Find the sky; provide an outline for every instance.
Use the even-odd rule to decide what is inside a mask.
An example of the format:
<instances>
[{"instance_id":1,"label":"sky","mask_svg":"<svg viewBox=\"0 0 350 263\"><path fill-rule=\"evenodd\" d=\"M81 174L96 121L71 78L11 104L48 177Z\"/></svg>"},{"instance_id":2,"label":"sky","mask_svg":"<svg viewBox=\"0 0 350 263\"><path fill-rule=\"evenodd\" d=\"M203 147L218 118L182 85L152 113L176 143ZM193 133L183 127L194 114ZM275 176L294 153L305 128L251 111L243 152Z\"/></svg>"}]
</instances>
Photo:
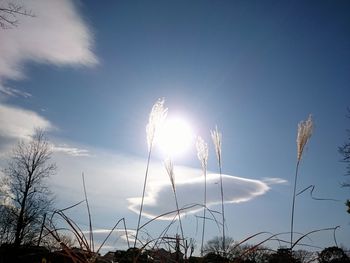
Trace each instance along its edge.
<instances>
[{"instance_id":1,"label":"sky","mask_svg":"<svg viewBox=\"0 0 350 263\"><path fill-rule=\"evenodd\" d=\"M99 244L117 221L124 217L130 231L136 228L148 152L145 129L152 106L160 98L164 97L169 119L179 117L187 120L195 135L200 135L209 145L208 176L208 206L215 211L221 210L218 167L210 132L216 125L222 134L222 166L225 204L226 234L238 241L260 232L283 233L289 232L296 157L297 124L312 114L314 122L314 131L303 155L297 186L298 192L314 184L314 196L338 201L317 201L311 198L309 190L296 198L294 230L304 234L314 230L341 226L335 231L337 244L350 245L350 218L344 203L349 196L349 189L341 188L346 170L337 148L346 141L350 122L346 116L350 95L350 3L345 1L112 1L102 4L95 1L57 1L29 0L21 2L35 17L18 17L18 26L0 30L0 167L5 168L12 148L18 140L27 140L37 126L45 128L53 149L53 159L59 168L47 183L55 195L57 207L63 208L83 200L82 173L84 173L96 239ZM161 152L155 148L151 159L142 223L162 213L176 209L169 179L165 169ZM180 206L203 203L203 175L193 142L183 154L173 159ZM196 208L182 215L185 237L194 238L199 249L201 234L201 209ZM335 245L332 231L321 231L304 239L302 248L319 249ZM88 219L84 205L68 211L70 215L84 229L88 229ZM170 221L168 216L147 225L147 233L155 238ZM125 247L125 240L115 233L104 247L105 251ZM206 226L206 241L222 234L212 219ZM270 235L262 234L248 242L256 243ZM168 234L179 232L177 221ZM265 244L276 248L279 244L276 240ZM289 234L280 234L279 238L289 241Z\"/></svg>"}]
</instances>

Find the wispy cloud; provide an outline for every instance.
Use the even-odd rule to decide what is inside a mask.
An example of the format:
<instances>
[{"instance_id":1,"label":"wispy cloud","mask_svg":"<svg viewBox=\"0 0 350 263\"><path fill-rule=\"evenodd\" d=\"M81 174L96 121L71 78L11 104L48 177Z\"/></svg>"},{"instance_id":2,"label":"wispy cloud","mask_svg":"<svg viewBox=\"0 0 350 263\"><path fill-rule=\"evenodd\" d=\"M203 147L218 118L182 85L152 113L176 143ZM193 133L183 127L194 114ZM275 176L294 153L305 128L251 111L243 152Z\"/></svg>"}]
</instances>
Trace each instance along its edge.
<instances>
[{"instance_id":1,"label":"wispy cloud","mask_svg":"<svg viewBox=\"0 0 350 263\"><path fill-rule=\"evenodd\" d=\"M20 95L28 97L29 93L5 85L6 80L16 80L24 77L23 68L24 62L31 61L42 63L52 64L60 66L65 65L79 65L88 66L95 65L98 61L92 51L93 41L92 35L87 25L82 18L73 2L69 0L52 1L40 0L15 1L36 16L34 17L18 16L18 26L14 28L0 31L0 93L13 96ZM7 0L2 3L6 4Z\"/></svg>"},{"instance_id":2,"label":"wispy cloud","mask_svg":"<svg viewBox=\"0 0 350 263\"><path fill-rule=\"evenodd\" d=\"M136 233L137 232L133 229L126 229L126 231L121 227L113 230L109 229L105 229L99 228L101 229L95 229L92 231L95 238L95 240L100 242L100 244L106 239L109 234L113 235L112 236L112 237L106 240L109 241L105 243L109 244L113 239L117 238L117 239L121 244L126 245L129 239L129 243L133 243L130 241L132 241ZM84 233L83 234L87 236L90 232L86 230L82 232Z\"/></svg>"},{"instance_id":3,"label":"wispy cloud","mask_svg":"<svg viewBox=\"0 0 350 263\"><path fill-rule=\"evenodd\" d=\"M40 127L44 129L50 129L54 126L48 120L33 111L5 104L0 104L0 120L1 124L0 129L0 136L3 137L16 138L14 139L22 138L26 138L29 136L33 135L34 131L36 127Z\"/></svg>"},{"instance_id":4,"label":"wispy cloud","mask_svg":"<svg viewBox=\"0 0 350 263\"><path fill-rule=\"evenodd\" d=\"M22 108L0 103L0 152L1 152L0 156L5 154L13 144L15 142L20 139L25 139L34 134L36 128L41 128L47 130L53 129L53 126L51 122L42 116L33 111L24 109Z\"/></svg>"},{"instance_id":5,"label":"wispy cloud","mask_svg":"<svg viewBox=\"0 0 350 263\"><path fill-rule=\"evenodd\" d=\"M104 150L85 147L89 152L91 156L77 156L73 158L63 152L55 152L54 157L60 172L52 178L53 191L62 202L62 206L67 206L83 199L82 179L81 175L84 171L86 185L92 210L98 210L100 214L104 214L105 218L110 217L112 221L120 214L120 218L138 213L140 202L144 170L146 166L146 159L108 152ZM145 217L151 218L176 209L170 182L163 165L162 161L153 161L151 165L144 206ZM231 204L250 201L259 196L267 193L273 185L285 182L285 180L274 178L266 182L266 178L261 180L251 179L228 175L223 175L226 202ZM176 186L180 207L190 204L202 204L203 178L201 170L183 166L175 166L176 180ZM221 202L218 174L209 173L207 177L207 205L212 209ZM200 210L201 205L182 214L194 213ZM172 214L161 219L169 220L173 218Z\"/></svg>"},{"instance_id":6,"label":"wispy cloud","mask_svg":"<svg viewBox=\"0 0 350 263\"><path fill-rule=\"evenodd\" d=\"M223 175L223 182L225 189L225 203L237 203L249 201L258 196L266 193L270 188L268 184L261 180L256 180L228 175ZM173 200L171 189L171 186L168 182L163 184L152 184L149 189L149 191L144 204L144 213L149 219L159 215L176 209L176 207L171 207ZM178 193L178 200L181 207L185 207L191 204L199 204L199 206L188 209L181 214L192 213L201 211L203 185L204 183L202 177L195 177L190 180L180 182L175 185ZM221 199L219 186L220 174L207 174L207 207L212 207L221 203ZM139 208L140 198L129 198L129 207L132 211L137 212ZM174 214L163 216L161 219L166 220L173 220ZM278 181L274 181L274 183L279 183Z\"/></svg>"},{"instance_id":7,"label":"wispy cloud","mask_svg":"<svg viewBox=\"0 0 350 263\"><path fill-rule=\"evenodd\" d=\"M86 149L80 149L76 147L72 147L66 144L61 144L63 145L54 145L52 146L52 150L55 152L60 152L68 154L68 155L76 157L81 156L90 156L90 154L88 150Z\"/></svg>"},{"instance_id":8,"label":"wispy cloud","mask_svg":"<svg viewBox=\"0 0 350 263\"><path fill-rule=\"evenodd\" d=\"M1 122L0 131L0 157L5 155L15 142L19 140L27 139L34 134L36 128L40 128L45 130L50 131L55 129L54 125L48 120L44 117L36 112L19 107L7 104L0 103L0 124ZM60 152L70 156L78 157L85 156L89 156L90 154L88 150L74 146L72 146L66 143L52 143L52 150L55 152Z\"/></svg>"},{"instance_id":9,"label":"wispy cloud","mask_svg":"<svg viewBox=\"0 0 350 263\"><path fill-rule=\"evenodd\" d=\"M263 178L262 181L268 185L279 184L287 184L288 182L287 180L280 178Z\"/></svg>"}]
</instances>

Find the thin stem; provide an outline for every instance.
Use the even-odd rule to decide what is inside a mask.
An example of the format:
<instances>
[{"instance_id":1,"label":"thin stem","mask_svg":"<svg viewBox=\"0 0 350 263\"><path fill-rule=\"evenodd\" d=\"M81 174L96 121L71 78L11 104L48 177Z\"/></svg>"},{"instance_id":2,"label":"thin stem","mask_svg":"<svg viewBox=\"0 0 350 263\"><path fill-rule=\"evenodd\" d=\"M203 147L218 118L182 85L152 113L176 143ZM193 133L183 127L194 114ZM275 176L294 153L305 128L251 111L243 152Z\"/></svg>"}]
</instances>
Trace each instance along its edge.
<instances>
[{"instance_id":1,"label":"thin stem","mask_svg":"<svg viewBox=\"0 0 350 263\"><path fill-rule=\"evenodd\" d=\"M138 236L139 229L142 212L143 209L144 199L145 192L147 180L149 167L151 156L153 140L152 140L150 144L150 146L148 154L147 165L145 175L143 188L142 197L141 205L139 213L138 222L137 226L135 239L134 242L134 249L136 246L136 244Z\"/></svg>"},{"instance_id":2,"label":"thin stem","mask_svg":"<svg viewBox=\"0 0 350 263\"><path fill-rule=\"evenodd\" d=\"M184 235L182 224L181 218L180 211L178 203L176 191L175 187L174 186L173 191L174 195L176 204L178 219L179 218L180 229L183 242L183 244L185 251L185 259L187 256L187 248L185 244L185 240Z\"/></svg>"},{"instance_id":3,"label":"thin stem","mask_svg":"<svg viewBox=\"0 0 350 263\"><path fill-rule=\"evenodd\" d=\"M294 219L295 201L296 193L296 189L298 173L300 161L300 159L299 158L296 165L295 176L294 184L293 197L292 205L291 220L291 237L290 241L291 251L293 247L293 235Z\"/></svg>"},{"instance_id":4,"label":"thin stem","mask_svg":"<svg viewBox=\"0 0 350 263\"><path fill-rule=\"evenodd\" d=\"M84 173L82 173L83 186L84 190L84 194L87 207L88 216L89 220L89 237L90 249L91 247L93 252L94 250L94 243L93 234L92 223L90 209L87 196L86 187L85 182Z\"/></svg>"},{"instance_id":5,"label":"thin stem","mask_svg":"<svg viewBox=\"0 0 350 263\"><path fill-rule=\"evenodd\" d=\"M203 221L202 232L201 249L201 256L203 256L204 237L205 233L205 229L206 215L206 205L207 193L206 176L206 170L204 170L204 199L203 216Z\"/></svg>"},{"instance_id":6,"label":"thin stem","mask_svg":"<svg viewBox=\"0 0 350 263\"><path fill-rule=\"evenodd\" d=\"M221 192L222 210L222 225L223 231L222 229L223 239L222 245L223 253L224 258L225 256L225 223L224 206L224 194L223 187L222 174L222 170L221 159L219 158L219 163L220 181Z\"/></svg>"},{"instance_id":7,"label":"thin stem","mask_svg":"<svg viewBox=\"0 0 350 263\"><path fill-rule=\"evenodd\" d=\"M124 229L125 233L128 246L129 249L130 247L130 246L128 234L125 220L123 217L123 221Z\"/></svg>"},{"instance_id":8,"label":"thin stem","mask_svg":"<svg viewBox=\"0 0 350 263\"><path fill-rule=\"evenodd\" d=\"M155 249L153 248L157 247L158 243L158 241L163 239L172 225L174 224L175 220L175 218L178 216L176 215L168 225L169 226L165 227L156 240L156 242L154 244L152 249Z\"/></svg>"},{"instance_id":9,"label":"thin stem","mask_svg":"<svg viewBox=\"0 0 350 263\"><path fill-rule=\"evenodd\" d=\"M100 250L108 239L118 225L119 223L123 221L124 223L124 227L125 231L128 244L129 246L128 235L127 237L127 232L125 224L125 222L124 218L121 218L114 226L108 234L106 238L103 240L102 244L101 244L96 252L97 253L99 253Z\"/></svg>"}]
</instances>

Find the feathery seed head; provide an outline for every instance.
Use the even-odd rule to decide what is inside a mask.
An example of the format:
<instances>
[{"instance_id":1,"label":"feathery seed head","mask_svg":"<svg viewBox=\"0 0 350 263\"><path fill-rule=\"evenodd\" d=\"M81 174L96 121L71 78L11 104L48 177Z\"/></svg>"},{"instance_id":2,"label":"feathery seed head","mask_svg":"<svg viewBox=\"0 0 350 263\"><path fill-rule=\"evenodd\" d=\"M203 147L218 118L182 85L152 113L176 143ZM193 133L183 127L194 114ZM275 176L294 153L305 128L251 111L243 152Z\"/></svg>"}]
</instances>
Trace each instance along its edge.
<instances>
[{"instance_id":1,"label":"feathery seed head","mask_svg":"<svg viewBox=\"0 0 350 263\"><path fill-rule=\"evenodd\" d=\"M167 115L168 110L169 109L164 107L164 98L161 98L157 100L157 101L153 106L149 116L149 121L146 127L147 141L149 151L152 146L154 138L159 127L163 124L165 119Z\"/></svg>"},{"instance_id":2,"label":"feathery seed head","mask_svg":"<svg viewBox=\"0 0 350 263\"><path fill-rule=\"evenodd\" d=\"M203 169L206 170L207 166L208 154L208 147L206 142L199 136L198 135L196 143L197 155L198 158L201 163Z\"/></svg>"},{"instance_id":3,"label":"feathery seed head","mask_svg":"<svg viewBox=\"0 0 350 263\"><path fill-rule=\"evenodd\" d=\"M165 159L164 163L165 167L170 179L172 186L172 187L175 192L175 182L174 169L173 164L170 158L166 158L168 159Z\"/></svg>"},{"instance_id":4,"label":"feathery seed head","mask_svg":"<svg viewBox=\"0 0 350 263\"><path fill-rule=\"evenodd\" d=\"M222 135L218 130L217 126L214 128L216 129L211 131L211 135L215 148L216 155L219 162L221 162L221 157L222 139Z\"/></svg>"},{"instance_id":5,"label":"feathery seed head","mask_svg":"<svg viewBox=\"0 0 350 263\"><path fill-rule=\"evenodd\" d=\"M306 121L301 121L298 125L297 144L297 160L300 161L301 159L304 148L310 138L312 134L313 128L313 123L311 113Z\"/></svg>"}]
</instances>

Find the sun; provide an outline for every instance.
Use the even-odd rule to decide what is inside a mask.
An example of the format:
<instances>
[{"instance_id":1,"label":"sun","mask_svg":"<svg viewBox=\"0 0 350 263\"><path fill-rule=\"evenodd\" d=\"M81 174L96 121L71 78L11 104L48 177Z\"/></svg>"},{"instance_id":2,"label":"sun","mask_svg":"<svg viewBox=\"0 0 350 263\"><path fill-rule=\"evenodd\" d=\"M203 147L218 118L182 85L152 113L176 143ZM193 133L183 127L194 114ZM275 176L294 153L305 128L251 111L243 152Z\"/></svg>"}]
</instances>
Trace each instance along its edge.
<instances>
[{"instance_id":1,"label":"sun","mask_svg":"<svg viewBox=\"0 0 350 263\"><path fill-rule=\"evenodd\" d=\"M178 157L185 154L193 144L194 136L191 126L185 118L179 116L171 118L167 118L162 126L157 133L155 140L155 144L164 156L169 157Z\"/></svg>"}]
</instances>

